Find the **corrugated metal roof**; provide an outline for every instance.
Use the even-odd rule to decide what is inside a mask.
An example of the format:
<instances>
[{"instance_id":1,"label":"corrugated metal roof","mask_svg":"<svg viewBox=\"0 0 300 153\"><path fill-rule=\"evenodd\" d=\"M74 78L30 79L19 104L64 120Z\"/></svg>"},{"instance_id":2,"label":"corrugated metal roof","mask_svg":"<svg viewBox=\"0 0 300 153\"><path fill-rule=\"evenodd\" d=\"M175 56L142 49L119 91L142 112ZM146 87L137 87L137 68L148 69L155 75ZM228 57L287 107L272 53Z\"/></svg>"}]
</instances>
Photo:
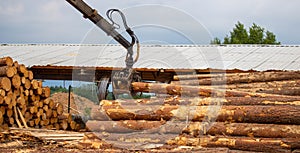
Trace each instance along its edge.
<instances>
[{"instance_id":1,"label":"corrugated metal roof","mask_svg":"<svg viewBox=\"0 0 300 153\"><path fill-rule=\"evenodd\" d=\"M251 69L260 71L269 70L300 70L300 46L272 46L250 45L226 45L222 46L208 45L142 45L141 48L140 58L134 67L139 68L188 69L204 69L208 68L219 69L230 69L251 70ZM48 65L55 66L68 66L101 67L125 67L124 61L126 52L121 45L93 45L63 44L2 44L0 47L0 56L10 56L15 60L28 66L44 66Z\"/></svg>"}]
</instances>

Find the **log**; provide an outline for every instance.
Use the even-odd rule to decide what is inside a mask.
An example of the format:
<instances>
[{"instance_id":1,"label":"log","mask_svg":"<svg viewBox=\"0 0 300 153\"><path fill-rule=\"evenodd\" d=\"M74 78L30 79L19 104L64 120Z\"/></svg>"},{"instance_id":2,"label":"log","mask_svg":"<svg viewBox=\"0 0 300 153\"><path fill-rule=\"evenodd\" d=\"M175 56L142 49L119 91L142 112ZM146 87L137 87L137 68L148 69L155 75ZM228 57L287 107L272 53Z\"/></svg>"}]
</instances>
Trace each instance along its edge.
<instances>
[{"instance_id":1,"label":"log","mask_svg":"<svg viewBox=\"0 0 300 153\"><path fill-rule=\"evenodd\" d=\"M34 76L32 71L29 70L28 73L28 78L30 81L33 80Z\"/></svg>"},{"instance_id":2,"label":"log","mask_svg":"<svg viewBox=\"0 0 300 153\"><path fill-rule=\"evenodd\" d=\"M218 75L217 77L207 78L202 79L201 77L198 82L198 84L201 85L221 84L229 84L242 83L261 82L278 81L296 79L300 79L300 73L296 71L282 71L280 72L264 72L244 73L238 73L234 75L232 74L229 75L231 76ZM191 75L189 76L178 76L173 79L177 80L179 79L182 80L195 79L195 76Z\"/></svg>"},{"instance_id":3,"label":"log","mask_svg":"<svg viewBox=\"0 0 300 153\"><path fill-rule=\"evenodd\" d=\"M295 124L299 125L300 123L299 119L300 115L299 111L300 107L298 106L258 106L252 105L250 106L223 106L221 110L220 108L219 114L216 119L218 121L225 122L223 121L232 122L237 122L258 123L281 124ZM195 117L191 120L198 121L203 121L204 118L210 113L209 109L215 110L212 108L208 108L210 107L205 108L199 107L201 108L196 110ZM182 118L186 116L179 117L182 114L178 113L177 113L179 118L184 119ZM211 118L215 117L213 114ZM214 109L218 110L217 109L218 107ZM210 118L210 116L207 117Z\"/></svg>"},{"instance_id":4,"label":"log","mask_svg":"<svg viewBox=\"0 0 300 153\"><path fill-rule=\"evenodd\" d=\"M14 61L13 64L14 67L18 68L19 66L19 65L18 61Z\"/></svg>"},{"instance_id":5,"label":"log","mask_svg":"<svg viewBox=\"0 0 300 153\"><path fill-rule=\"evenodd\" d=\"M4 119L3 117L4 113L0 110L0 128L3 123Z\"/></svg>"},{"instance_id":6,"label":"log","mask_svg":"<svg viewBox=\"0 0 300 153\"><path fill-rule=\"evenodd\" d=\"M46 112L47 119L50 119L52 117L52 113L53 113L52 109L48 109ZM47 106L47 105L46 104L46 106Z\"/></svg>"},{"instance_id":7,"label":"log","mask_svg":"<svg viewBox=\"0 0 300 153\"><path fill-rule=\"evenodd\" d=\"M77 124L75 121L71 121L69 124L70 129L72 130L76 130Z\"/></svg>"},{"instance_id":8,"label":"log","mask_svg":"<svg viewBox=\"0 0 300 153\"><path fill-rule=\"evenodd\" d=\"M38 87L38 88L34 90L34 94L38 95L42 95L43 91L44 90L40 87Z\"/></svg>"},{"instance_id":9,"label":"log","mask_svg":"<svg viewBox=\"0 0 300 153\"><path fill-rule=\"evenodd\" d=\"M118 102L114 102L102 100L101 102L102 108L106 113L112 120L154 120L158 121L163 119L164 120L188 120L197 121L214 120L222 122L242 122L253 123L288 124L300 124L300 106L279 105L271 106L266 105L266 106L257 105L245 106L225 106L221 107L217 105L207 106L177 106L163 105L157 108L153 108L153 106L146 106L138 108L137 106L121 106Z\"/></svg>"},{"instance_id":10,"label":"log","mask_svg":"<svg viewBox=\"0 0 300 153\"><path fill-rule=\"evenodd\" d=\"M3 96L0 95L0 105L4 103L4 99Z\"/></svg>"},{"instance_id":11,"label":"log","mask_svg":"<svg viewBox=\"0 0 300 153\"><path fill-rule=\"evenodd\" d=\"M214 135L235 136L255 137L272 138L299 138L300 134L300 126L298 125L293 125L271 124L267 124L245 123L232 123L220 122L212 123L212 125L209 125L209 123L197 122L191 122L183 131L183 133L186 133L196 137L206 134L207 135Z\"/></svg>"},{"instance_id":12,"label":"log","mask_svg":"<svg viewBox=\"0 0 300 153\"><path fill-rule=\"evenodd\" d=\"M26 105L26 101L25 101L24 97L18 97L17 99L17 103L21 106L22 106Z\"/></svg>"},{"instance_id":13,"label":"log","mask_svg":"<svg viewBox=\"0 0 300 153\"><path fill-rule=\"evenodd\" d=\"M28 121L32 119L33 117L33 113L26 111L24 116L26 121Z\"/></svg>"},{"instance_id":14,"label":"log","mask_svg":"<svg viewBox=\"0 0 300 153\"><path fill-rule=\"evenodd\" d=\"M44 111L42 108L39 108L37 113L36 114L37 117L39 118L43 115Z\"/></svg>"},{"instance_id":15,"label":"log","mask_svg":"<svg viewBox=\"0 0 300 153\"><path fill-rule=\"evenodd\" d=\"M40 86L38 86L38 81L36 80L32 80L31 83L31 89L36 89Z\"/></svg>"},{"instance_id":16,"label":"log","mask_svg":"<svg viewBox=\"0 0 300 153\"><path fill-rule=\"evenodd\" d=\"M11 81L14 88L17 89L21 86L21 79L19 75L17 74L13 76Z\"/></svg>"},{"instance_id":17,"label":"log","mask_svg":"<svg viewBox=\"0 0 300 153\"><path fill-rule=\"evenodd\" d=\"M210 78L224 78L232 76L234 76L237 74L235 73L227 73L223 72L225 73L218 73L202 74L197 74L181 75L174 75L173 79L174 81L187 80L196 80ZM249 73L238 73L241 75L249 75Z\"/></svg>"},{"instance_id":18,"label":"log","mask_svg":"<svg viewBox=\"0 0 300 153\"><path fill-rule=\"evenodd\" d=\"M108 133L100 133L94 132L93 134L105 141L109 143L109 142L113 141L117 141L120 143L125 142L129 143L129 142L138 144L140 143L145 144L164 144L169 140L179 135L175 134L166 134L162 135L157 133L153 134L134 133ZM115 145L117 145L116 143ZM141 145L137 145L139 146Z\"/></svg>"},{"instance_id":19,"label":"log","mask_svg":"<svg viewBox=\"0 0 300 153\"><path fill-rule=\"evenodd\" d=\"M54 124L58 122L58 118L57 117L53 117L50 119L50 123L53 124Z\"/></svg>"},{"instance_id":20,"label":"log","mask_svg":"<svg viewBox=\"0 0 300 153\"><path fill-rule=\"evenodd\" d=\"M19 114L21 120L25 128L28 128L26 121L21 112L19 108L17 108L17 110ZM16 107L15 106L15 108L16 108ZM16 112L15 111L15 113L16 113Z\"/></svg>"},{"instance_id":21,"label":"log","mask_svg":"<svg viewBox=\"0 0 300 153\"><path fill-rule=\"evenodd\" d=\"M156 98L146 99L131 99L121 100L119 99L115 100L116 103L117 101L120 105L124 106L137 105L152 106L157 108L161 105L176 105L197 106L218 105L236 105L234 106L243 105L284 105L299 106L300 104L300 97L298 96L286 96L278 97L280 96L270 98L252 97L236 97L214 98L209 97L199 98L187 98L175 97L171 96L171 97ZM95 112L96 113L99 108L97 107L92 108L92 113L94 108ZM115 102L114 101L110 101L113 103Z\"/></svg>"},{"instance_id":22,"label":"log","mask_svg":"<svg viewBox=\"0 0 300 153\"><path fill-rule=\"evenodd\" d=\"M212 147L216 148L217 147L225 147L231 149L241 150L246 151L270 152L291 152L291 150L298 149L299 147L299 143L300 139L298 138L283 139L275 138L258 138L252 139L254 138L240 137L225 137L221 136L213 137L203 136L200 138L191 138L183 136L179 136L171 140L167 141L167 144L172 145L180 145L193 146Z\"/></svg>"},{"instance_id":23,"label":"log","mask_svg":"<svg viewBox=\"0 0 300 153\"><path fill-rule=\"evenodd\" d=\"M49 108L56 109L56 108L55 104L56 105L54 101L51 99L49 99L49 103L48 104ZM58 106L56 107L60 107L61 106ZM62 106L63 107L62 105L61 108ZM60 109L60 108L59 108L59 109Z\"/></svg>"},{"instance_id":24,"label":"log","mask_svg":"<svg viewBox=\"0 0 300 153\"><path fill-rule=\"evenodd\" d=\"M8 95L4 97L4 100L5 104L10 105L12 101L12 97L13 99L12 94L8 94Z\"/></svg>"},{"instance_id":25,"label":"log","mask_svg":"<svg viewBox=\"0 0 300 153\"><path fill-rule=\"evenodd\" d=\"M25 76L25 78L27 74L25 73L28 73L27 70L26 66L23 64L19 64L17 68L18 73L22 76Z\"/></svg>"},{"instance_id":26,"label":"log","mask_svg":"<svg viewBox=\"0 0 300 153\"><path fill-rule=\"evenodd\" d=\"M0 111L1 111L4 116L6 111L6 106L1 106L0 104Z\"/></svg>"},{"instance_id":27,"label":"log","mask_svg":"<svg viewBox=\"0 0 300 153\"><path fill-rule=\"evenodd\" d=\"M60 120L65 120L68 122L66 123L71 123L72 119L72 114L66 113L64 113L58 116L59 121Z\"/></svg>"},{"instance_id":28,"label":"log","mask_svg":"<svg viewBox=\"0 0 300 153\"><path fill-rule=\"evenodd\" d=\"M227 105L225 106L232 105L238 106L247 105L276 105L280 106L281 105L300 106L300 97L274 97L270 98L250 97L234 97L218 98L214 98L208 97L206 98L194 98L190 99L184 98L179 98L172 101L168 101L164 103L166 104L170 104L187 105L199 106L212 105Z\"/></svg>"},{"instance_id":29,"label":"log","mask_svg":"<svg viewBox=\"0 0 300 153\"><path fill-rule=\"evenodd\" d=\"M29 88L30 90L31 84L31 83L29 79L25 79L25 81L24 88L28 90Z\"/></svg>"},{"instance_id":30,"label":"log","mask_svg":"<svg viewBox=\"0 0 300 153\"><path fill-rule=\"evenodd\" d=\"M30 120L27 122L30 127L34 127L35 125L35 120Z\"/></svg>"},{"instance_id":31,"label":"log","mask_svg":"<svg viewBox=\"0 0 300 153\"><path fill-rule=\"evenodd\" d=\"M180 134L184 126L179 125L177 124L173 126L164 127L164 129L160 129L160 127L165 126L166 122L167 121L155 121L139 120L135 120L115 121L106 121L88 120L86 124L86 126L89 131L96 132L120 133L126 133L137 132L141 131L149 133L175 133Z\"/></svg>"},{"instance_id":32,"label":"log","mask_svg":"<svg viewBox=\"0 0 300 153\"><path fill-rule=\"evenodd\" d=\"M190 97L203 96L207 97L211 96L218 97L247 97L245 96L252 97L271 97L269 98L275 97L279 97L276 95L265 94L257 93L253 93L237 91L232 90L228 90L213 88L207 88L195 86L181 86L169 84L151 83L138 82L134 82L133 84L132 82L132 88L134 91L141 92L160 93L164 94L177 95Z\"/></svg>"},{"instance_id":33,"label":"log","mask_svg":"<svg viewBox=\"0 0 300 153\"><path fill-rule=\"evenodd\" d=\"M11 90L11 82L9 78L5 77L0 77L0 88L5 89L3 90L7 91Z\"/></svg>"},{"instance_id":34,"label":"log","mask_svg":"<svg viewBox=\"0 0 300 153\"><path fill-rule=\"evenodd\" d=\"M2 89L0 89L0 96L4 97L6 95L6 91Z\"/></svg>"},{"instance_id":35,"label":"log","mask_svg":"<svg viewBox=\"0 0 300 153\"><path fill-rule=\"evenodd\" d=\"M3 77L9 77L10 78L14 76L15 75L14 68L10 66L4 66L0 67L0 76Z\"/></svg>"},{"instance_id":36,"label":"log","mask_svg":"<svg viewBox=\"0 0 300 153\"><path fill-rule=\"evenodd\" d=\"M50 93L51 91L49 87L44 87L43 89L42 87L42 92L41 96L45 98L46 98L50 97Z\"/></svg>"},{"instance_id":37,"label":"log","mask_svg":"<svg viewBox=\"0 0 300 153\"><path fill-rule=\"evenodd\" d=\"M141 120L111 121L103 121L89 120L86 124L87 129L93 132L121 133L143 132L149 134L155 133L166 134L176 134L185 133L191 136L197 137L203 135L214 135L237 136L253 137L276 138L300 138L300 125L289 125L269 124L237 123L233 123L217 122L212 124L205 122L191 122L187 123L183 121L181 122L152 121Z\"/></svg>"},{"instance_id":38,"label":"log","mask_svg":"<svg viewBox=\"0 0 300 153\"><path fill-rule=\"evenodd\" d=\"M39 125L40 121L40 118L35 118L34 121L35 125Z\"/></svg>"},{"instance_id":39,"label":"log","mask_svg":"<svg viewBox=\"0 0 300 153\"><path fill-rule=\"evenodd\" d=\"M68 122L65 120L61 120L60 126L63 130L67 130L68 126Z\"/></svg>"},{"instance_id":40,"label":"log","mask_svg":"<svg viewBox=\"0 0 300 153\"><path fill-rule=\"evenodd\" d=\"M12 66L13 64L14 63L12 58L10 57L4 57L0 58L0 66Z\"/></svg>"},{"instance_id":41,"label":"log","mask_svg":"<svg viewBox=\"0 0 300 153\"><path fill-rule=\"evenodd\" d=\"M178 108L178 106L161 106L158 108L153 108L147 107L149 108L142 107L144 108L139 109L138 110L136 106L131 107L131 109L125 109L117 103L115 104L117 105L112 105L110 102L106 101L101 101L102 109L105 110L106 114L113 120L160 120L168 120L172 118L173 116L172 110L174 110Z\"/></svg>"},{"instance_id":42,"label":"log","mask_svg":"<svg viewBox=\"0 0 300 153\"><path fill-rule=\"evenodd\" d=\"M53 109L56 110L57 114L59 115L63 114L63 105L60 103L56 103ZM49 106L50 108L50 105Z\"/></svg>"}]
</instances>

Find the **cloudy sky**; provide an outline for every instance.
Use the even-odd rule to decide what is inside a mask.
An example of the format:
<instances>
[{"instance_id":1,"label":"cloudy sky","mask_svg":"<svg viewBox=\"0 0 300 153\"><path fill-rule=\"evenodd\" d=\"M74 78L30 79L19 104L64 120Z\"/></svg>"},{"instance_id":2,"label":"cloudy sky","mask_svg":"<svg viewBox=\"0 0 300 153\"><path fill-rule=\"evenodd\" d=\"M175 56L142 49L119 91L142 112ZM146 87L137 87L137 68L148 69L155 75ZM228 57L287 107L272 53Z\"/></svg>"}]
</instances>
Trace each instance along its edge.
<instances>
[{"instance_id":1,"label":"cloudy sky","mask_svg":"<svg viewBox=\"0 0 300 153\"><path fill-rule=\"evenodd\" d=\"M239 20L247 27L255 23L274 33L282 44L300 44L300 14L300 0L142 0L86 0L92 7L97 9L100 14L105 15L106 10L113 8L118 8L124 11L126 15L128 24L134 28L142 43L169 43L167 44L193 43L208 44L210 40L214 37L224 38ZM81 14L77 11L64 0L0 0L0 43L107 43L110 39L90 22L82 18Z\"/></svg>"}]
</instances>

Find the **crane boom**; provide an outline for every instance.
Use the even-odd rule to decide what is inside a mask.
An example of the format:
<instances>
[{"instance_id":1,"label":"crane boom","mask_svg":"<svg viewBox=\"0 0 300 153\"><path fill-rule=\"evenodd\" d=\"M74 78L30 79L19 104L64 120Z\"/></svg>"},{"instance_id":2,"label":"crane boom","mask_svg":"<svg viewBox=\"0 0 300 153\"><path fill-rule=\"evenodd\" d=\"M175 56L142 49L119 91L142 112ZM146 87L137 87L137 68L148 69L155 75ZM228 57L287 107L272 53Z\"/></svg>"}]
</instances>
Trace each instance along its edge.
<instances>
[{"instance_id":1,"label":"crane boom","mask_svg":"<svg viewBox=\"0 0 300 153\"><path fill-rule=\"evenodd\" d=\"M79 11L82 13L84 18L87 18L100 28L108 35L112 37L119 43L124 47L129 50L132 46L130 42L125 39L122 35L115 30L115 27L102 17L96 10L92 8L86 3L82 0L65 0L69 3Z\"/></svg>"},{"instance_id":2,"label":"crane boom","mask_svg":"<svg viewBox=\"0 0 300 153\"><path fill-rule=\"evenodd\" d=\"M140 81L141 77L139 73L132 69L134 63L138 60L139 54L139 42L137 37L131 29L127 25L126 20L124 15L121 11L116 9L112 9L108 10L107 14L108 18L112 21L112 24L102 17L96 10L92 8L86 3L82 0L65 0L69 3L79 11L82 13L84 18L87 18L104 31L108 35L110 36L124 47L127 51L126 59L125 60L126 66L123 70L114 72L112 76L111 80L113 87L113 91L115 98L119 94L123 94L125 93L130 94L134 93L130 84L135 81ZM131 36L131 42L127 41L122 35L115 30L116 27L114 26L115 22L113 21L111 16L113 12L117 12L121 15L126 32ZM98 84L99 88L107 87L108 82L109 78L105 77L100 80L100 84ZM137 46L137 54L135 60L133 60L133 47L136 42ZM99 99L105 98L107 93L102 91L99 95Z\"/></svg>"}]
</instances>

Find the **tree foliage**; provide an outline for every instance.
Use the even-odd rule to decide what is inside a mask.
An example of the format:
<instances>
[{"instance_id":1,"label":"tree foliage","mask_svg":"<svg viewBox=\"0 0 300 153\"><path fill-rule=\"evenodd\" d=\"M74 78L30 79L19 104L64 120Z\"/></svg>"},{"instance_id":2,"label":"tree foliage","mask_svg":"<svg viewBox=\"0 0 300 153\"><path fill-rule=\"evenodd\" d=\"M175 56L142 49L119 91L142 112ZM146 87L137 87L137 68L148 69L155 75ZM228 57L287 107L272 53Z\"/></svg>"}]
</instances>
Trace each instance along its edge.
<instances>
[{"instance_id":1,"label":"tree foliage","mask_svg":"<svg viewBox=\"0 0 300 153\"><path fill-rule=\"evenodd\" d=\"M219 38L214 38L211 42L211 44L267 44L279 45L280 43L281 42L277 42L275 34L267 30L266 32L265 29L254 23L253 23L251 27L250 26L248 31L247 31L244 25L240 22L238 22L235 26L231 32L230 30L230 35L225 37L222 43Z\"/></svg>"}]
</instances>

